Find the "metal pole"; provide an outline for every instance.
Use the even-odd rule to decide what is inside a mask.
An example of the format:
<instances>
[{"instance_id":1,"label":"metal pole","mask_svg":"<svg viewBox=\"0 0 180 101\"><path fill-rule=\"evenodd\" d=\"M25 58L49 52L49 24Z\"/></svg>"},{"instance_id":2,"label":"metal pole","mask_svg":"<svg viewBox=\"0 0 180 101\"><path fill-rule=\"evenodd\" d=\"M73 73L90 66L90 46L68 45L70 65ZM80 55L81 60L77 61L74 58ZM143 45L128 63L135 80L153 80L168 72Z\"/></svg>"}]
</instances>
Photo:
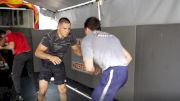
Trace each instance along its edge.
<instances>
[{"instance_id":1,"label":"metal pole","mask_svg":"<svg viewBox=\"0 0 180 101\"><path fill-rule=\"evenodd\" d=\"M13 10L28 10L25 8L12 8L4 7L0 7L0 9L4 9Z\"/></svg>"},{"instance_id":2,"label":"metal pole","mask_svg":"<svg viewBox=\"0 0 180 101\"><path fill-rule=\"evenodd\" d=\"M101 7L100 0L98 2L98 17L101 22L101 8L100 5Z\"/></svg>"},{"instance_id":3,"label":"metal pole","mask_svg":"<svg viewBox=\"0 0 180 101\"><path fill-rule=\"evenodd\" d=\"M72 6L58 10L58 12L60 12L71 9L75 8L86 5L92 3L96 2L96 0L92 0L87 2L82 3Z\"/></svg>"}]
</instances>

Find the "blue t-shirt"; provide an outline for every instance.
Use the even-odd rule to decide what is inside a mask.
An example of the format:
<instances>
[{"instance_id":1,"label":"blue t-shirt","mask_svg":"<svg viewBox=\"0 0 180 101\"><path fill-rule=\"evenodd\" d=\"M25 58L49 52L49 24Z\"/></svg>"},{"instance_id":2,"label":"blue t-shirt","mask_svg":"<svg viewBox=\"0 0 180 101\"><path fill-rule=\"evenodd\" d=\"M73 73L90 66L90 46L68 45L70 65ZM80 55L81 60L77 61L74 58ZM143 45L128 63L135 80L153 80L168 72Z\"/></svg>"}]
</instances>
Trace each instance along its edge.
<instances>
[{"instance_id":1,"label":"blue t-shirt","mask_svg":"<svg viewBox=\"0 0 180 101\"><path fill-rule=\"evenodd\" d=\"M93 58L94 62L99 65L102 69L102 70L106 70L108 67L117 66L127 66L127 62L123 52L123 47L119 39L113 35L112 34L100 31L95 31L91 34L90 34L83 38L81 45L82 53L84 62L86 59Z\"/></svg>"}]
</instances>

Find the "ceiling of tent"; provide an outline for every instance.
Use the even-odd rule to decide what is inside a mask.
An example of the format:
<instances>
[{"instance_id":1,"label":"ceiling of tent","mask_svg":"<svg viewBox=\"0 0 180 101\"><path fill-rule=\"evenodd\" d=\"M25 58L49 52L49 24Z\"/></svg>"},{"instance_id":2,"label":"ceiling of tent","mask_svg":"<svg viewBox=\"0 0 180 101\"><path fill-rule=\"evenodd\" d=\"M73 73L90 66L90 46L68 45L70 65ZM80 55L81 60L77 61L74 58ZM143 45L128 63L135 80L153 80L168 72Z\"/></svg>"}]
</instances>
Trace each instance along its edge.
<instances>
[{"instance_id":1,"label":"ceiling of tent","mask_svg":"<svg viewBox=\"0 0 180 101\"><path fill-rule=\"evenodd\" d=\"M92 1L90 0L23 0L39 6L43 8L45 8L54 12L56 12L58 10L68 7L76 5L82 3L89 1Z\"/></svg>"}]
</instances>

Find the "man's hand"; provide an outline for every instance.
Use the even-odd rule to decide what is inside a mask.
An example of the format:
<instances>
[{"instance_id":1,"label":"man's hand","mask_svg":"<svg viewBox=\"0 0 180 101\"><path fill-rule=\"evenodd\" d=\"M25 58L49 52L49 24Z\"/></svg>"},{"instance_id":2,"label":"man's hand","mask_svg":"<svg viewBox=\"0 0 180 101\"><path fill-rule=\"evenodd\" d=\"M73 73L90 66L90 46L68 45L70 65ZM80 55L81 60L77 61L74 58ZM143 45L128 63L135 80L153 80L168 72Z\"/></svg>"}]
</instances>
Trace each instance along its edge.
<instances>
[{"instance_id":1,"label":"man's hand","mask_svg":"<svg viewBox=\"0 0 180 101\"><path fill-rule=\"evenodd\" d=\"M93 74L96 75L98 75L102 73L102 69L98 66L95 66L95 70Z\"/></svg>"},{"instance_id":2,"label":"man's hand","mask_svg":"<svg viewBox=\"0 0 180 101\"><path fill-rule=\"evenodd\" d=\"M62 61L59 57L55 56L50 56L49 59L54 65L60 64Z\"/></svg>"}]
</instances>

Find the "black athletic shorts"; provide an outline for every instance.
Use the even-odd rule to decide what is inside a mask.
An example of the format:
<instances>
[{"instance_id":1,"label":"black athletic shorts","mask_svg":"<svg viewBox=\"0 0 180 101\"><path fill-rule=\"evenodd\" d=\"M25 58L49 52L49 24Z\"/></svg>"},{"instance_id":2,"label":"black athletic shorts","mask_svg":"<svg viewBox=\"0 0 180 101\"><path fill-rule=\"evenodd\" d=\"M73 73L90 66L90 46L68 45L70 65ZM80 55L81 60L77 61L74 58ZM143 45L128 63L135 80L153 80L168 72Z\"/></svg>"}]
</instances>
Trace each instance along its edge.
<instances>
[{"instance_id":1,"label":"black athletic shorts","mask_svg":"<svg viewBox=\"0 0 180 101\"><path fill-rule=\"evenodd\" d=\"M42 62L42 66L39 76L39 80L45 80L49 82L52 76L53 78L54 76L54 82L57 86L58 85L66 83L66 77L65 66L63 62L60 63L62 64L54 65L52 62L48 61L44 61Z\"/></svg>"}]
</instances>

